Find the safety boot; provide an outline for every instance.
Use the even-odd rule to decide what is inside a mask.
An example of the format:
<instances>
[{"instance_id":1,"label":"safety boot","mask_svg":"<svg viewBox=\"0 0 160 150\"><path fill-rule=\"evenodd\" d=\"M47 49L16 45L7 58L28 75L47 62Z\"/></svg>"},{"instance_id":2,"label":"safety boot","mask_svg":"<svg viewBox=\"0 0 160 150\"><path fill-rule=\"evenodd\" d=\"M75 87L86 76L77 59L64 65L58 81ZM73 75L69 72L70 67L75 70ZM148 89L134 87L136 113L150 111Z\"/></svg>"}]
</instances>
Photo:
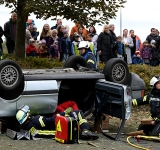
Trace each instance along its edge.
<instances>
[{"instance_id":1,"label":"safety boot","mask_svg":"<svg viewBox=\"0 0 160 150\"><path fill-rule=\"evenodd\" d=\"M91 139L95 140L99 138L100 137L96 134L86 129L82 131L81 135L81 139L86 139L87 140Z\"/></svg>"}]
</instances>

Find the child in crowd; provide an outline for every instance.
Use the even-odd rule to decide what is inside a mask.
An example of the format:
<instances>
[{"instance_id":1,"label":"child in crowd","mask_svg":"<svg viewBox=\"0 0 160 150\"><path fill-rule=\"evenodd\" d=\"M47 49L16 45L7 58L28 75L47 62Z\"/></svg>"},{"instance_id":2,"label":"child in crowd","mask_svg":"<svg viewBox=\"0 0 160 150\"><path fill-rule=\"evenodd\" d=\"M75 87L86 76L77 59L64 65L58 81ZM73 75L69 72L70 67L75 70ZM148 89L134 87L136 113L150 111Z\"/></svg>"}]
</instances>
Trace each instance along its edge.
<instances>
[{"instance_id":1,"label":"child in crowd","mask_svg":"<svg viewBox=\"0 0 160 150\"><path fill-rule=\"evenodd\" d=\"M71 54L72 56L72 44L68 34L68 31L66 30L63 31L64 37L62 37L60 45L61 46L62 56L62 61L64 61L65 62L68 58Z\"/></svg>"},{"instance_id":2,"label":"child in crowd","mask_svg":"<svg viewBox=\"0 0 160 150\"><path fill-rule=\"evenodd\" d=\"M38 52L36 47L35 44L35 40L34 39L30 39L29 42L29 44L26 49L26 55L27 57L30 56L34 56L32 57L37 56Z\"/></svg>"},{"instance_id":3,"label":"child in crowd","mask_svg":"<svg viewBox=\"0 0 160 150\"><path fill-rule=\"evenodd\" d=\"M57 41L58 37L57 35L58 33L57 29L53 29L51 33L51 37L49 39L48 45L47 45L49 49L50 47L54 42L55 41Z\"/></svg>"},{"instance_id":4,"label":"child in crowd","mask_svg":"<svg viewBox=\"0 0 160 150\"><path fill-rule=\"evenodd\" d=\"M94 35L91 33L90 34L89 33L87 37L88 41L88 42L90 49L95 56L96 54L96 53L93 41L92 40L92 39Z\"/></svg>"},{"instance_id":5,"label":"child in crowd","mask_svg":"<svg viewBox=\"0 0 160 150\"><path fill-rule=\"evenodd\" d=\"M74 35L74 41L72 43L72 53L75 55L80 55L80 53L78 49L78 47L80 40L79 42L79 37L80 37L78 33L74 33L73 37Z\"/></svg>"},{"instance_id":6,"label":"child in crowd","mask_svg":"<svg viewBox=\"0 0 160 150\"><path fill-rule=\"evenodd\" d=\"M141 50L141 57L145 64L150 65L150 61L152 57L151 52L151 48L150 48L147 40L143 42L143 46Z\"/></svg>"},{"instance_id":7,"label":"child in crowd","mask_svg":"<svg viewBox=\"0 0 160 150\"><path fill-rule=\"evenodd\" d=\"M136 51L132 58L132 63L135 64L144 64L144 62L141 58L140 51Z\"/></svg>"},{"instance_id":8,"label":"child in crowd","mask_svg":"<svg viewBox=\"0 0 160 150\"><path fill-rule=\"evenodd\" d=\"M40 58L44 58L48 56L48 47L46 45L46 40L42 39L41 42L41 43L38 47L39 56Z\"/></svg>"},{"instance_id":9,"label":"child in crowd","mask_svg":"<svg viewBox=\"0 0 160 150\"><path fill-rule=\"evenodd\" d=\"M36 26L34 24L32 31L31 32L32 37L36 42L38 35L39 37L39 31L38 31Z\"/></svg>"},{"instance_id":10,"label":"child in crowd","mask_svg":"<svg viewBox=\"0 0 160 150\"><path fill-rule=\"evenodd\" d=\"M150 48L151 46L151 54L152 56L150 65L153 66L157 66L158 64L158 49L156 47L156 41L154 40L152 40L150 44L151 44Z\"/></svg>"},{"instance_id":11,"label":"child in crowd","mask_svg":"<svg viewBox=\"0 0 160 150\"><path fill-rule=\"evenodd\" d=\"M123 55L124 57L124 44L122 42L122 38L123 37L119 36L117 38L116 46L117 44L116 48L117 46L117 58L119 58L123 60L124 59Z\"/></svg>"},{"instance_id":12,"label":"child in crowd","mask_svg":"<svg viewBox=\"0 0 160 150\"><path fill-rule=\"evenodd\" d=\"M59 47L58 46L58 41L54 41L53 45L50 46L49 53L50 58L56 58L60 59Z\"/></svg>"}]
</instances>

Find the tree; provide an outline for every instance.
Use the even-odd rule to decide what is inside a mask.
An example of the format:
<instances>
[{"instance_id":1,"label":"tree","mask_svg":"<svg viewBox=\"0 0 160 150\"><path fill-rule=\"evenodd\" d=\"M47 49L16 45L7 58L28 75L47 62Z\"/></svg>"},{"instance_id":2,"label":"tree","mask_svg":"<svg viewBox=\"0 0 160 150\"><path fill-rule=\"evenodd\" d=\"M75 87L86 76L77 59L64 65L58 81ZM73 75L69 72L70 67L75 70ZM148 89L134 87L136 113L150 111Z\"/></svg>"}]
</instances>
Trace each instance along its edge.
<instances>
[{"instance_id":1,"label":"tree","mask_svg":"<svg viewBox=\"0 0 160 150\"><path fill-rule=\"evenodd\" d=\"M53 17L53 21L58 16L60 16L66 19L76 20L81 24L88 26L97 24L101 25L109 22L109 20L116 17L116 13L120 7L124 7L123 6L126 1L122 0L0 0L0 5L5 3L5 7L13 8L11 9L16 12L17 12L18 19L17 26L17 34L15 48L15 54L17 57L24 58L25 54L25 33L26 23L28 16L32 13L36 14L36 18L42 19L46 19L50 17Z\"/></svg>"}]
</instances>

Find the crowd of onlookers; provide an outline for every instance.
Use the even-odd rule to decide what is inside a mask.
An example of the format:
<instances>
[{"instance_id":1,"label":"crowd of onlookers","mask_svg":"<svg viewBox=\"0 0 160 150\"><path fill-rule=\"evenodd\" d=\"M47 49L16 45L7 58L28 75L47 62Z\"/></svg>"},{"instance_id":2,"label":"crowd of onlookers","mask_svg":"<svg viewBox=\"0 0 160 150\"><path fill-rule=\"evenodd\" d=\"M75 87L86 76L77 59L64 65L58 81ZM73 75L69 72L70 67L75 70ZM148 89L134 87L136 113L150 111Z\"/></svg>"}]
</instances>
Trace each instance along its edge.
<instances>
[{"instance_id":1,"label":"crowd of onlookers","mask_svg":"<svg viewBox=\"0 0 160 150\"><path fill-rule=\"evenodd\" d=\"M26 51L26 57L31 56L37 56L41 58L48 57L53 58L57 58L61 61L66 61L67 58L72 55L80 55L80 51L78 49L78 45L80 41L87 41L89 47L91 52L93 53L96 58L96 62L102 61L100 62L105 62L112 58L117 58L122 59L128 63L126 64L147 64L152 66L156 66L160 64L160 38L158 30L154 28L151 29L151 33L147 36L145 41L142 43L139 37L134 34L134 30L127 31L129 30L124 28L122 36L116 36L115 31L114 33L115 28L114 24L104 25L102 32L98 35L94 26L91 26L87 29L82 25L75 21L75 26L72 27L70 32L70 27L67 25L63 25L62 19L57 19L56 26L51 26L48 24L44 24L41 32L38 31L35 23L33 19L28 19L28 22L26 24L25 47ZM2 37L4 35L6 39L6 46L9 54L13 54L15 45L16 34L17 20L17 13L12 13L10 20L4 24L4 28L0 27L0 43L4 43L3 42ZM0 44L0 55L2 55L2 45Z\"/></svg>"}]
</instances>

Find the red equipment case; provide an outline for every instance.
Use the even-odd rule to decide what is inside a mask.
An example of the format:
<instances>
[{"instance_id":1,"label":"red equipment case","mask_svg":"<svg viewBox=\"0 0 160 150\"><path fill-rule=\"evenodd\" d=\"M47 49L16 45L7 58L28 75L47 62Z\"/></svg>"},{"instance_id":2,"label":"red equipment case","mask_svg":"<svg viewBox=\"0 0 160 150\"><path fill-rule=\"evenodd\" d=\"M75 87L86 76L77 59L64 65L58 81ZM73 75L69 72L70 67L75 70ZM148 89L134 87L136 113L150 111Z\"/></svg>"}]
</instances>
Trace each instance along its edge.
<instances>
[{"instance_id":1,"label":"red equipment case","mask_svg":"<svg viewBox=\"0 0 160 150\"><path fill-rule=\"evenodd\" d=\"M55 140L61 143L67 143L65 144L70 143L68 144L78 143L79 134L77 120L72 117L58 116L57 116L55 121L56 131L55 136Z\"/></svg>"}]
</instances>

